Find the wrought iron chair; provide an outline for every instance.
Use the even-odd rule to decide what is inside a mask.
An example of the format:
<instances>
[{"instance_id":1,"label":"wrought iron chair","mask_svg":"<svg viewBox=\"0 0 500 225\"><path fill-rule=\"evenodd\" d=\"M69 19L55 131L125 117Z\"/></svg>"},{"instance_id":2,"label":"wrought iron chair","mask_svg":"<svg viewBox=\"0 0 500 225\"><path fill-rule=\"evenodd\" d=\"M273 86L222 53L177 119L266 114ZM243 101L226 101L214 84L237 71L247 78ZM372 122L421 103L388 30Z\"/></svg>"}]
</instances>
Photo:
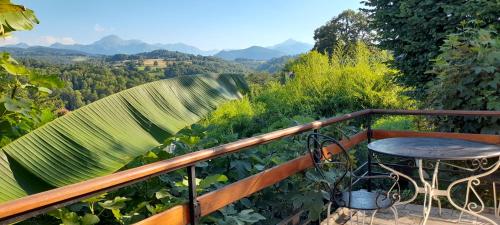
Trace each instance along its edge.
<instances>
[{"instance_id":1,"label":"wrought iron chair","mask_svg":"<svg viewBox=\"0 0 500 225\"><path fill-rule=\"evenodd\" d=\"M326 191L329 195L327 218L330 219L330 209L332 204L336 208L347 208L350 212L349 216L352 224L352 210L363 211L363 225L365 221L365 211L373 211L370 221L372 225L374 217L378 210L385 209L391 209L394 214L396 225L398 224L398 214L394 205L400 198L399 176L393 174L387 175L357 176L353 173L351 161L349 155L343 145L333 138L317 133L308 134L307 141L307 147L313 162L316 170L323 180L322 184L326 187ZM389 188L385 190L376 185L389 182ZM339 151L334 153L328 151L327 145L331 150L333 145ZM327 172L329 176L334 173L337 175L337 179L333 180L327 177Z\"/></svg>"}]
</instances>

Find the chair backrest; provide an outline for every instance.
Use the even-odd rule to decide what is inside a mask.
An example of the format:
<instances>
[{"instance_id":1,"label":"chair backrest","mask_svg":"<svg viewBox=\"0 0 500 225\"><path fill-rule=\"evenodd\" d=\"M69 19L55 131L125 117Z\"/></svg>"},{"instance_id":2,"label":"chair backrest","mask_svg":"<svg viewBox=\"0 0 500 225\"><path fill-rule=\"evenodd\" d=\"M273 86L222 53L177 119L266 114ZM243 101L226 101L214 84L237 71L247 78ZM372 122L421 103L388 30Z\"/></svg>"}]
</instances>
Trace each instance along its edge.
<instances>
[{"instance_id":1,"label":"chair backrest","mask_svg":"<svg viewBox=\"0 0 500 225\"><path fill-rule=\"evenodd\" d=\"M386 208L397 201L400 195L399 177L393 174L385 175L372 175L356 176L353 172L353 166L348 152L340 142L331 137L318 133L310 133L307 138L307 148L311 157L316 170L321 177L326 182L323 182L328 189L330 196L330 201L340 207L344 207L353 208L351 199L353 191L359 191L360 189L353 190L354 186L353 182L364 181L359 183L366 183L369 187L374 189L374 192L364 191L367 196L374 196L372 209ZM329 179L325 171L329 171L333 168L337 178L334 180ZM389 188L379 187L379 183L387 183L389 181ZM381 201L386 201L390 199L391 204L377 205ZM326 149L334 149L339 150L334 154ZM345 183L345 187L340 187L341 183ZM338 147L338 149L332 147L332 145ZM359 184L355 186L360 186Z\"/></svg>"},{"instance_id":2,"label":"chair backrest","mask_svg":"<svg viewBox=\"0 0 500 225\"><path fill-rule=\"evenodd\" d=\"M330 190L331 198L334 198L336 194L340 191L339 185L343 182L347 182L347 187L351 192L352 184L352 164L348 152L340 142L331 137L318 133L310 133L307 138L307 148L311 157L316 170L324 181L331 180L324 171L327 169L333 169L338 178L332 182L324 182ZM331 148L331 145L337 146L340 150L336 155L326 150L326 146Z\"/></svg>"}]
</instances>

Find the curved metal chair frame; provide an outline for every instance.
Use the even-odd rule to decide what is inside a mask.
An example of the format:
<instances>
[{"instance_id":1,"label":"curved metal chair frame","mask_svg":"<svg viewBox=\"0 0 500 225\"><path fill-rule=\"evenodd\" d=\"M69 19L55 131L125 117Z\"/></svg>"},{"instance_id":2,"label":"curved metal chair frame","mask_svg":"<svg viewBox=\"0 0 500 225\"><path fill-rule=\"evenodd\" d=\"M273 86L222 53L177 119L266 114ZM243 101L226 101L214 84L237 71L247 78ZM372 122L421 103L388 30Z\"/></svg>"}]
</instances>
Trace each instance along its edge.
<instances>
[{"instance_id":1,"label":"curved metal chair frame","mask_svg":"<svg viewBox=\"0 0 500 225\"><path fill-rule=\"evenodd\" d=\"M494 213L496 217L500 217L500 201L498 195L497 197L497 192L496 188L497 182L493 182L492 184L493 190L494 209ZM500 184L499 182L498 184Z\"/></svg>"},{"instance_id":2,"label":"curved metal chair frame","mask_svg":"<svg viewBox=\"0 0 500 225\"><path fill-rule=\"evenodd\" d=\"M398 214L394 204L400 200L400 196L399 177L392 173L388 175L357 176L353 173L351 161L348 153L342 144L333 138L319 133L310 133L307 138L307 148L311 157L316 170L324 181L323 183L330 195L328 206L327 218L330 218L330 210L332 203L335 208L343 207L351 210L373 211L370 221L371 225L377 211L381 209L391 209L394 214L396 225L398 224ZM386 192L380 188L373 191L364 189L353 189L354 185L361 181L368 181L369 189L373 189L372 185L377 183L372 180L387 180L391 181L390 187ZM322 166L327 166L329 165L338 165L342 167L339 178L332 182L329 181ZM337 154L333 154L323 149L330 144L336 145L341 151ZM341 183L346 183L348 187L340 188ZM352 223L352 213L350 213L350 219ZM363 216L363 225L365 220Z\"/></svg>"}]
</instances>

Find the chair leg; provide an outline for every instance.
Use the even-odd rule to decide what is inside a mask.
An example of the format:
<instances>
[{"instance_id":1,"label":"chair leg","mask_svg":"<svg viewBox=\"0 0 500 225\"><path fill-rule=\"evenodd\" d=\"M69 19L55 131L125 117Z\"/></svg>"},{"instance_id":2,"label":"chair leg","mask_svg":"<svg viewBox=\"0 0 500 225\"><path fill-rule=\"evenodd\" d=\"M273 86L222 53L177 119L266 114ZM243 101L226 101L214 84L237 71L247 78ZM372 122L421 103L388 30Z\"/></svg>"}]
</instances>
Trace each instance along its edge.
<instances>
[{"instance_id":1,"label":"chair leg","mask_svg":"<svg viewBox=\"0 0 500 225\"><path fill-rule=\"evenodd\" d=\"M398 214L397 210L395 206L393 206L389 208L393 211L395 220L395 225L398 225Z\"/></svg>"},{"instance_id":2,"label":"chair leg","mask_svg":"<svg viewBox=\"0 0 500 225\"><path fill-rule=\"evenodd\" d=\"M438 210L439 216L442 216L442 210L441 203L440 199L436 197L434 200L436 200L438 204Z\"/></svg>"},{"instance_id":3,"label":"chair leg","mask_svg":"<svg viewBox=\"0 0 500 225\"><path fill-rule=\"evenodd\" d=\"M371 216L370 223L370 225L373 225L374 218L376 213L377 213L378 210L374 210Z\"/></svg>"},{"instance_id":4,"label":"chair leg","mask_svg":"<svg viewBox=\"0 0 500 225\"><path fill-rule=\"evenodd\" d=\"M352 211L353 210L349 209L349 216L350 224L353 225L353 220Z\"/></svg>"},{"instance_id":5,"label":"chair leg","mask_svg":"<svg viewBox=\"0 0 500 225\"><path fill-rule=\"evenodd\" d=\"M500 202L497 197L496 190L496 184L494 181L492 185L493 187L493 192L494 208L494 213L496 217L499 217L500 215L500 209L499 211L500 205L499 207Z\"/></svg>"},{"instance_id":6,"label":"chair leg","mask_svg":"<svg viewBox=\"0 0 500 225\"><path fill-rule=\"evenodd\" d=\"M331 209L331 207L332 203L330 202L329 201L327 208L327 219L326 219L327 221L327 225L330 225Z\"/></svg>"},{"instance_id":7,"label":"chair leg","mask_svg":"<svg viewBox=\"0 0 500 225\"><path fill-rule=\"evenodd\" d=\"M363 211L362 224L363 225L365 225L365 223L366 211Z\"/></svg>"},{"instance_id":8,"label":"chair leg","mask_svg":"<svg viewBox=\"0 0 500 225\"><path fill-rule=\"evenodd\" d=\"M442 211L441 202L438 196L436 196L435 195L434 200L436 200L438 204L438 208L439 216L442 216ZM436 187L439 188L439 179L436 179Z\"/></svg>"}]
</instances>

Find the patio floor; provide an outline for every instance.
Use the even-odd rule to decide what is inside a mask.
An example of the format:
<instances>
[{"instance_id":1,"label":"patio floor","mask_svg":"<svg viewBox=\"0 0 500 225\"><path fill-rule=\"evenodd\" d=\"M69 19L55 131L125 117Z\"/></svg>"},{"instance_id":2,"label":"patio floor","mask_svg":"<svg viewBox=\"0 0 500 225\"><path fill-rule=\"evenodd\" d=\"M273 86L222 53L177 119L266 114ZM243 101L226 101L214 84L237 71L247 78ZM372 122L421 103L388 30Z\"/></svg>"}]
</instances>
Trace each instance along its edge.
<instances>
[{"instance_id":1,"label":"patio floor","mask_svg":"<svg viewBox=\"0 0 500 225\"><path fill-rule=\"evenodd\" d=\"M410 205L404 205L398 206L399 221L399 225L418 225L422 219L422 206L409 204ZM440 216L437 208L433 208L431 215L426 225L456 225L460 214L457 210L446 209L442 209L442 215ZM336 225L347 224L345 225L356 224L359 218L359 224L362 224L363 216L363 212L353 212L353 221L349 221L349 211L346 209L338 209L329 221L325 220L320 225ZM394 216L391 210L384 210L377 213L374 220L374 225L389 225L394 224ZM481 221L477 221L471 216L463 214L460 224L488 224ZM494 217L492 209L486 209L485 211L491 214L482 214L494 220L498 224L500 224L500 217ZM367 211L367 215L365 218L365 224L369 224L371 213Z\"/></svg>"}]
</instances>

